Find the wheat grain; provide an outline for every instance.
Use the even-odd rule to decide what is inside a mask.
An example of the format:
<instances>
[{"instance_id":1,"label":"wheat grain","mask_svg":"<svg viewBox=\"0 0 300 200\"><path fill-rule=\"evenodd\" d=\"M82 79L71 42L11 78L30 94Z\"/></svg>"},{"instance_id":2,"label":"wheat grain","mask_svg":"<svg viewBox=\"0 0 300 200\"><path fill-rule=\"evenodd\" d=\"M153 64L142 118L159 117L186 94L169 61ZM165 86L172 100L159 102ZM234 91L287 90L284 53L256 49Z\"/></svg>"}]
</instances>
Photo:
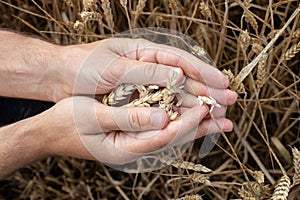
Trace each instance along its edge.
<instances>
[{"instance_id":1,"label":"wheat grain","mask_svg":"<svg viewBox=\"0 0 300 200\"><path fill-rule=\"evenodd\" d=\"M110 5L110 1L108 0L101 0L102 3L101 6L104 12L105 19L108 25L108 26L111 30L112 31L114 27L114 23L113 19L112 10Z\"/></svg>"},{"instance_id":2,"label":"wheat grain","mask_svg":"<svg viewBox=\"0 0 300 200\"><path fill-rule=\"evenodd\" d=\"M201 1L199 8L202 15L206 17L211 17L211 11L209 7L206 3L202 2Z\"/></svg>"},{"instance_id":3,"label":"wheat grain","mask_svg":"<svg viewBox=\"0 0 300 200\"><path fill-rule=\"evenodd\" d=\"M289 61L290 60L294 57L295 57L295 56L300 50L300 41L296 44L295 44L289 49L287 51L283 56L283 60Z\"/></svg>"},{"instance_id":4,"label":"wheat grain","mask_svg":"<svg viewBox=\"0 0 300 200\"><path fill-rule=\"evenodd\" d=\"M300 182L300 154L299 150L295 147L293 149L292 147L293 162L294 168L293 183L292 185L294 186L299 184Z\"/></svg>"},{"instance_id":5,"label":"wheat grain","mask_svg":"<svg viewBox=\"0 0 300 200\"><path fill-rule=\"evenodd\" d=\"M264 85L266 78L266 62L268 57L266 53L264 56L262 56L258 64L257 76L256 83L258 88L260 88Z\"/></svg>"},{"instance_id":6,"label":"wheat grain","mask_svg":"<svg viewBox=\"0 0 300 200\"><path fill-rule=\"evenodd\" d=\"M275 187L274 193L273 194L271 198L271 200L286 200L288 196L290 185L290 178L286 175L282 176L281 178Z\"/></svg>"}]
</instances>

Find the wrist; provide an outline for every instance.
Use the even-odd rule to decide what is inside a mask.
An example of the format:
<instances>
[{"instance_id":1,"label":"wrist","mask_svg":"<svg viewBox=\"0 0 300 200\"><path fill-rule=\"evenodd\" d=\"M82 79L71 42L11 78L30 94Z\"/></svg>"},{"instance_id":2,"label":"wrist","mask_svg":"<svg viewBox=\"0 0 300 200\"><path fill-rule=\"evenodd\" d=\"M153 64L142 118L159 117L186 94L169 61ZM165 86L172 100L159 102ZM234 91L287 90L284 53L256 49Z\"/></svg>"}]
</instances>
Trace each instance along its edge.
<instances>
[{"instance_id":1,"label":"wrist","mask_svg":"<svg viewBox=\"0 0 300 200\"><path fill-rule=\"evenodd\" d=\"M0 130L0 138L1 144L6 144L0 146L0 156L1 160L0 165L0 179L10 174L26 165L46 157L47 155L45 151L43 150L46 143L42 134L40 131L41 126L38 122L37 117L33 117L18 122L14 124L3 127Z\"/></svg>"}]
</instances>

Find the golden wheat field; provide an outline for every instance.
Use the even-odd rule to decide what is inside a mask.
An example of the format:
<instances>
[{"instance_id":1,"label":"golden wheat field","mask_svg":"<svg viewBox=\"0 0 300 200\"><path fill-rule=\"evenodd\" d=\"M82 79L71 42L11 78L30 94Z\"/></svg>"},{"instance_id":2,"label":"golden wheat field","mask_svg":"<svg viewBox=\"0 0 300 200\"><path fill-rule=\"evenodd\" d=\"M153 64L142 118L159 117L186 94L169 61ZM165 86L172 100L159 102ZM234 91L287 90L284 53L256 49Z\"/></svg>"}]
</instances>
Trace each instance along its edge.
<instances>
[{"instance_id":1,"label":"golden wheat field","mask_svg":"<svg viewBox=\"0 0 300 200\"><path fill-rule=\"evenodd\" d=\"M237 104L227 108L227 117L234 122L234 129L231 133L222 134L211 152L203 158L199 159L199 148L204 138L196 139L180 160L168 163L169 165L161 169L150 172L138 173L127 173L118 171L96 162L64 157L50 157L19 170L12 176L0 182L0 199L90 199L171 199L175 200L226 199L242 199L246 200L267 199L277 200L292 199L300 199L300 51L300 4L298 0L139 0L84 0L80 1L70 0L0 0L0 28L26 33L60 45L87 43L111 37L119 33L135 28L158 27L175 30L196 40L210 55L217 68L224 72L230 80L231 88L239 93Z\"/></svg>"}]
</instances>

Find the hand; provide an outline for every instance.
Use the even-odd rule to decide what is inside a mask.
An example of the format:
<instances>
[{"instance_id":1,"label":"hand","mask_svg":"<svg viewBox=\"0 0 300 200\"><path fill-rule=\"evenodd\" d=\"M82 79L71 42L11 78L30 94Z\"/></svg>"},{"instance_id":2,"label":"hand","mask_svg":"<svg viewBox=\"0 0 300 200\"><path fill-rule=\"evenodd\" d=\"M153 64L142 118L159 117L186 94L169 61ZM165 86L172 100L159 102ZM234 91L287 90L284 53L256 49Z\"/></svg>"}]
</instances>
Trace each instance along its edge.
<instances>
[{"instance_id":1,"label":"hand","mask_svg":"<svg viewBox=\"0 0 300 200\"><path fill-rule=\"evenodd\" d=\"M96 159L102 162L113 164L122 164L130 162L142 156L146 153L153 152L171 144L187 142L207 134L221 131L212 119L202 119L208 114L208 107L197 105L189 109L183 109L180 117L176 120L169 123L166 114L163 110L158 108L140 107L127 108L123 107L110 107L102 104L91 98L85 97L74 97L72 98L67 98L59 102L52 108L39 115L39 123L43 125L42 133L45 137L46 145L43 150L48 154L52 154L70 156L88 159ZM230 120L223 118L218 118L217 121L223 131L231 131L232 127Z\"/></svg>"},{"instance_id":2,"label":"hand","mask_svg":"<svg viewBox=\"0 0 300 200\"><path fill-rule=\"evenodd\" d=\"M101 94L108 93L119 84L124 83L134 83L146 85L153 84L158 84L164 87L174 70L178 74L177 81L180 82L183 78L183 74L187 76L185 88L189 93L195 96L201 95L204 96L211 96L224 105L232 104L236 101L237 95L233 92L226 89L230 83L225 76L217 69L203 62L194 56L185 51L173 47L157 44L141 39L135 39L116 38L104 40L99 42L88 44L62 47L60 51L63 59L60 61L61 71L59 74L63 90L56 99L58 100L69 96L73 93L82 94ZM185 101L194 102L195 100L189 98Z\"/></svg>"}]
</instances>

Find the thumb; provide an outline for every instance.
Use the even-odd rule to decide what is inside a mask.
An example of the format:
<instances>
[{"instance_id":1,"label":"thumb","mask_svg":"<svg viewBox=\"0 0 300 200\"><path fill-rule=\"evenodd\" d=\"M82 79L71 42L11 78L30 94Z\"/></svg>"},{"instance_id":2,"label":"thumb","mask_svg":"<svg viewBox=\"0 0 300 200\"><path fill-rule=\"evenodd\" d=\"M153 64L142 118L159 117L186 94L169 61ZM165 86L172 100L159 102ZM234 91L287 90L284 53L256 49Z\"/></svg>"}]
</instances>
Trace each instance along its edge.
<instances>
[{"instance_id":1,"label":"thumb","mask_svg":"<svg viewBox=\"0 0 300 200\"><path fill-rule=\"evenodd\" d=\"M156 130L164 128L167 124L169 119L168 118L166 112L162 109L154 107L112 107L101 104L97 104L99 105L96 111L98 122L102 130L106 132L117 130L124 131L141 131Z\"/></svg>"}]
</instances>

